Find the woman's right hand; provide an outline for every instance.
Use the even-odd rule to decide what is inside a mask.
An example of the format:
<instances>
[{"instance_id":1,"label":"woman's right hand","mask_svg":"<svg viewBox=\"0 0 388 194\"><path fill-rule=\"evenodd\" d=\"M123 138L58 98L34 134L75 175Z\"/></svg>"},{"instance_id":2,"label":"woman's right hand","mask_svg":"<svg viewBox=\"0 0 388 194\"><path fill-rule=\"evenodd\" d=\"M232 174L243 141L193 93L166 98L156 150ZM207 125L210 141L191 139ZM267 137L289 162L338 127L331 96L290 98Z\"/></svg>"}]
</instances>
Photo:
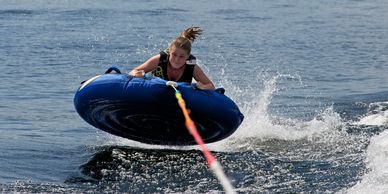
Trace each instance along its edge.
<instances>
[{"instance_id":1,"label":"woman's right hand","mask_svg":"<svg viewBox=\"0 0 388 194\"><path fill-rule=\"evenodd\" d=\"M134 71L133 69L130 73L129 71L129 75L131 75L137 77L144 77L145 73L145 71L143 70L134 69Z\"/></svg>"}]
</instances>

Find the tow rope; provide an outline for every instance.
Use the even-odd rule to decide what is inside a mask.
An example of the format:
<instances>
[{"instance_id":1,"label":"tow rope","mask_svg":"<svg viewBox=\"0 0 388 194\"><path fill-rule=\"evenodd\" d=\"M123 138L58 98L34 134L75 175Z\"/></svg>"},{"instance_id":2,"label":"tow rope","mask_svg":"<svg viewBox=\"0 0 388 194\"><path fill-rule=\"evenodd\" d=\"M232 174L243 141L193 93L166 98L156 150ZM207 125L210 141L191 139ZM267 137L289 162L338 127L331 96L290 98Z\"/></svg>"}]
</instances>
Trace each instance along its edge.
<instances>
[{"instance_id":1,"label":"tow rope","mask_svg":"<svg viewBox=\"0 0 388 194\"><path fill-rule=\"evenodd\" d=\"M209 167L213 172L221 184L227 194L228 193L232 194L236 193L228 178L226 176L223 170L221 165L216 159L206 146L195 125L195 124L190 117L183 98L182 99L182 95L180 92L177 88L177 83L172 81L168 81L165 85L170 86L175 90L175 96L178 101L178 103L180 107L181 108L185 118L185 125L188 130L193 137L196 142L200 147L202 152L206 158L207 164Z\"/></svg>"}]
</instances>

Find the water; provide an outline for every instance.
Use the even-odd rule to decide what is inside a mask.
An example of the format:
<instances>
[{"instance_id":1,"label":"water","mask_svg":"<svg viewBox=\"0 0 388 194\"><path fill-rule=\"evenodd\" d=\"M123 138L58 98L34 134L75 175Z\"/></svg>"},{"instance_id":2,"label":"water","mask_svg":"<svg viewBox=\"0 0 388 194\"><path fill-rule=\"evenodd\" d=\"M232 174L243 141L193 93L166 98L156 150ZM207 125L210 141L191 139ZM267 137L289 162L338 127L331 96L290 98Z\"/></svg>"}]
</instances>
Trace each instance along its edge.
<instances>
[{"instance_id":1,"label":"water","mask_svg":"<svg viewBox=\"0 0 388 194\"><path fill-rule=\"evenodd\" d=\"M305 1L256 1L244 0L222 1L108 1L39 0L35 1L16 0L12 1L0 0L0 135L0 192L53 193L139 193L165 193L222 192L222 187L208 169L198 147L172 147L147 145L112 136L90 126L77 115L73 106L73 95L81 81L103 72L114 63L124 71L128 71L162 49L185 28L192 25L200 25L206 32L194 45L193 54L198 57L203 68L217 85L225 88L227 95L237 102L246 118L236 133L226 140L208 145L220 162L238 193L388 193L387 171L388 129L388 42L388 5L385 0Z\"/></svg>"}]
</instances>

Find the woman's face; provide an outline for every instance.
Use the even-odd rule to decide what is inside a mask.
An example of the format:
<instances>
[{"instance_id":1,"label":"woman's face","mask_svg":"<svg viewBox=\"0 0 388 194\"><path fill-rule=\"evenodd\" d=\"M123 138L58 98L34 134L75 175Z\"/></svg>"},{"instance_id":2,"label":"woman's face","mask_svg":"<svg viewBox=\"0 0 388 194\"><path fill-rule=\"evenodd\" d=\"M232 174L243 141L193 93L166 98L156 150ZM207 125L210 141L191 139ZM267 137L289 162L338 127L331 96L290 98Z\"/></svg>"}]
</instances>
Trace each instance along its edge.
<instances>
[{"instance_id":1,"label":"woman's face","mask_svg":"<svg viewBox=\"0 0 388 194\"><path fill-rule=\"evenodd\" d=\"M173 45L170 49L170 55L169 60L170 64L173 68L177 69L182 68L189 56L187 52L183 49L181 48L177 48L174 46Z\"/></svg>"}]
</instances>

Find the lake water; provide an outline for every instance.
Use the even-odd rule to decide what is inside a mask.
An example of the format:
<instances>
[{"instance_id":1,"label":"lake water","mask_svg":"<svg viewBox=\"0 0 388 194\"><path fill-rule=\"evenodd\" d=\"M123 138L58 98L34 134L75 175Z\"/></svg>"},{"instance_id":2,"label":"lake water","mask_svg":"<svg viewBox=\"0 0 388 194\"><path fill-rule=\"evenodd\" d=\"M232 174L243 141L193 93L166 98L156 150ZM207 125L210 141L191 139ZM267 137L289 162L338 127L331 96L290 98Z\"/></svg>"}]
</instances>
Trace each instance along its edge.
<instances>
[{"instance_id":1,"label":"lake water","mask_svg":"<svg viewBox=\"0 0 388 194\"><path fill-rule=\"evenodd\" d=\"M192 53L199 58L201 66L218 87L224 87L227 95L237 103L245 116L244 122L232 136L222 141L208 145L220 162L238 193L388 193L388 11L388 4L386 0L302 1L233 0L227 1L137 1L13 0L0 0L0 192L53 193L215 193L223 191L221 185L208 169L198 146L184 147L152 146L112 136L89 125L78 116L73 105L73 97L81 81L104 72L110 65L116 65L123 71L129 71L165 47L184 29L192 25L204 28L204 34L194 43Z\"/></svg>"}]
</instances>

